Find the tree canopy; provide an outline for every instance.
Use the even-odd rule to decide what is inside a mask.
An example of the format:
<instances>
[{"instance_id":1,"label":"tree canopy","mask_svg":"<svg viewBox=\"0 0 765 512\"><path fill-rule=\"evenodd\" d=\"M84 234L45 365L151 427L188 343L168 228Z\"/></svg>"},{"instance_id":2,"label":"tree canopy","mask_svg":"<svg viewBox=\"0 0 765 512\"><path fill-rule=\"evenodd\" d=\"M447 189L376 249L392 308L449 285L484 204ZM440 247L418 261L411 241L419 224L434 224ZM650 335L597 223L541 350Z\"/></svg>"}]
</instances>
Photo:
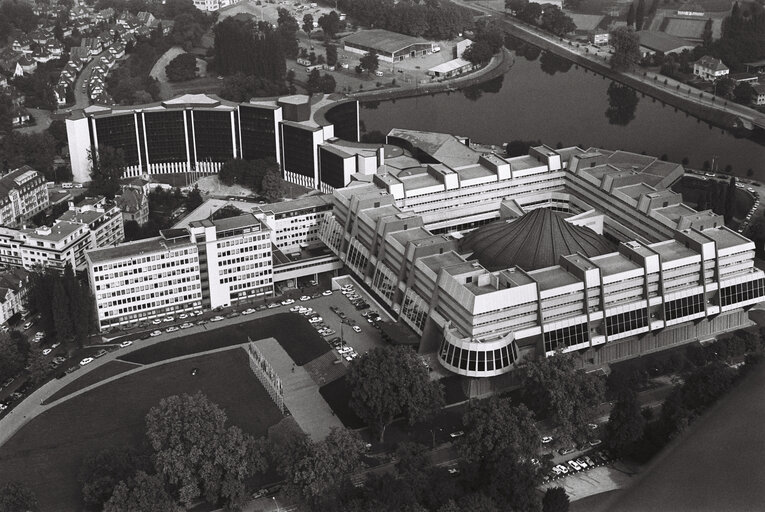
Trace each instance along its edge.
<instances>
[{"instance_id":1,"label":"tree canopy","mask_svg":"<svg viewBox=\"0 0 765 512\"><path fill-rule=\"evenodd\" d=\"M131 449L114 447L102 450L87 457L80 470L78 480L82 485L83 500L87 508L94 510L102 510L112 496L117 485L133 476L137 469L149 470L149 461Z\"/></svg>"},{"instance_id":2,"label":"tree canopy","mask_svg":"<svg viewBox=\"0 0 765 512\"><path fill-rule=\"evenodd\" d=\"M188 53L184 53L175 57L165 68L168 80L172 82L177 82L190 80L196 77L197 70L196 61L196 55Z\"/></svg>"},{"instance_id":3,"label":"tree canopy","mask_svg":"<svg viewBox=\"0 0 765 512\"><path fill-rule=\"evenodd\" d=\"M547 418L555 424L557 437L564 441L573 440L587 440L587 424L593 409L603 401L605 390L604 382L595 375L575 370L573 359L566 354L557 354L553 357L542 358L529 362L522 368L523 378L523 400L541 418Z\"/></svg>"},{"instance_id":4,"label":"tree canopy","mask_svg":"<svg viewBox=\"0 0 765 512\"><path fill-rule=\"evenodd\" d=\"M177 500L188 506L200 497L212 504L222 502L229 506L238 506L246 499L244 480L265 468L265 462L254 439L236 427L226 427L226 414L200 392L194 395L176 395L165 398L146 415L146 432L154 453L155 468L177 491Z\"/></svg>"},{"instance_id":5,"label":"tree canopy","mask_svg":"<svg viewBox=\"0 0 765 512\"><path fill-rule=\"evenodd\" d=\"M230 75L238 73L271 81L283 81L286 71L286 57L290 54L285 51L284 38L268 23L261 22L256 24L252 21L244 21L230 17L215 25L214 30L215 44L215 61L218 72L223 75Z\"/></svg>"},{"instance_id":6,"label":"tree canopy","mask_svg":"<svg viewBox=\"0 0 765 512\"><path fill-rule=\"evenodd\" d=\"M151 475L139 470L134 476L125 481L120 481L115 488L113 494L103 507L103 512L180 512L184 509L174 502L165 489L164 483L161 477L157 475Z\"/></svg>"},{"instance_id":7,"label":"tree canopy","mask_svg":"<svg viewBox=\"0 0 765 512\"><path fill-rule=\"evenodd\" d=\"M465 460L473 462L492 463L500 457L511 457L517 459L529 459L536 456L539 445L539 435L532 412L524 405L513 405L510 398L494 397L472 403L462 418L466 434L459 439L457 446L460 453Z\"/></svg>"},{"instance_id":8,"label":"tree canopy","mask_svg":"<svg viewBox=\"0 0 765 512\"><path fill-rule=\"evenodd\" d=\"M0 487L0 512L37 512L39 509L38 500L34 493L25 486L17 482L10 482Z\"/></svg>"},{"instance_id":9,"label":"tree canopy","mask_svg":"<svg viewBox=\"0 0 765 512\"><path fill-rule=\"evenodd\" d=\"M550 487L545 493L542 500L542 512L569 512L570 501L565 489L562 487Z\"/></svg>"},{"instance_id":10,"label":"tree canopy","mask_svg":"<svg viewBox=\"0 0 765 512\"><path fill-rule=\"evenodd\" d=\"M629 27L618 27L610 32L610 43L614 50L610 60L610 64L613 69L619 71L628 71L640 60L639 41L637 33Z\"/></svg>"},{"instance_id":11,"label":"tree canopy","mask_svg":"<svg viewBox=\"0 0 765 512\"><path fill-rule=\"evenodd\" d=\"M120 189L120 185L119 181L126 166L124 158L124 153L122 149L116 149L110 146L99 146L97 156L91 152L89 156L91 164L91 182L89 188L89 194L94 195L102 195L109 199L113 199Z\"/></svg>"},{"instance_id":12,"label":"tree canopy","mask_svg":"<svg viewBox=\"0 0 765 512\"><path fill-rule=\"evenodd\" d=\"M472 14L470 10L449 2L427 1L418 3L412 2L396 2L392 0L338 0L337 7L340 11L346 13L363 26L380 28L404 34L436 40L447 39L452 39L465 30L473 25Z\"/></svg>"},{"instance_id":13,"label":"tree canopy","mask_svg":"<svg viewBox=\"0 0 765 512\"><path fill-rule=\"evenodd\" d=\"M369 73L376 71L379 67L379 58L375 51L370 51L365 54L359 59L360 66Z\"/></svg>"},{"instance_id":14,"label":"tree canopy","mask_svg":"<svg viewBox=\"0 0 765 512\"><path fill-rule=\"evenodd\" d=\"M625 390L612 408L606 428L605 440L610 449L619 456L630 454L635 444L642 437L645 420L641 413L640 407L636 393L632 390Z\"/></svg>"},{"instance_id":15,"label":"tree canopy","mask_svg":"<svg viewBox=\"0 0 765 512\"><path fill-rule=\"evenodd\" d=\"M379 434L379 439L383 439L386 427L397 417L405 415L411 424L426 418L443 406L443 391L439 382L430 380L427 370L416 353L407 347L384 346L376 348L357 359L351 365L348 377L352 392L350 405L359 416L363 420Z\"/></svg>"}]
</instances>

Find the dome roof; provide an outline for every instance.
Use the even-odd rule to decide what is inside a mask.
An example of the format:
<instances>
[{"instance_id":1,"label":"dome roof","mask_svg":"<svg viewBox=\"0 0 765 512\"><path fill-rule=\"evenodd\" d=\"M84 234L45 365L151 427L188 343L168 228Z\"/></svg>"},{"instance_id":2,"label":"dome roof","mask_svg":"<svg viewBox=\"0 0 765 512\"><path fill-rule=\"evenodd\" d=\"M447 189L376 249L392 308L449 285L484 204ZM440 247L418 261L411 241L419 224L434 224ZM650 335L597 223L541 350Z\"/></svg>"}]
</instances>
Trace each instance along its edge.
<instances>
[{"instance_id":1,"label":"dome roof","mask_svg":"<svg viewBox=\"0 0 765 512\"><path fill-rule=\"evenodd\" d=\"M588 228L574 225L565 221L563 215L546 208L539 208L514 221L509 222L502 220L481 227L465 236L460 243L460 251L471 252L487 270L493 271L516 266L524 270L529 271L557 265L560 256L581 253L589 257L610 253L616 250L615 244Z\"/></svg>"}]
</instances>

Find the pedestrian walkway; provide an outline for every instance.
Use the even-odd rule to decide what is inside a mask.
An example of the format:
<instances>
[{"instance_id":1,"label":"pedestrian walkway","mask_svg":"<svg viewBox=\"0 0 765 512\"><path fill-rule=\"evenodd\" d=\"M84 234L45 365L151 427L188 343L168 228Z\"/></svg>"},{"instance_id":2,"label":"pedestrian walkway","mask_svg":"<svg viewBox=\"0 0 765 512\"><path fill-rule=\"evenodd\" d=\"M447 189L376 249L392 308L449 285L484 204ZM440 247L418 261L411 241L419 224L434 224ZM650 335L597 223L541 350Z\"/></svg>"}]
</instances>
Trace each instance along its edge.
<instances>
[{"instance_id":1,"label":"pedestrian walkway","mask_svg":"<svg viewBox=\"0 0 765 512\"><path fill-rule=\"evenodd\" d=\"M332 427L344 427L340 421L320 394L319 389L309 373L302 367L296 365L279 343L273 338L262 339L254 342L281 380L283 388L284 403L301 429L315 441L323 440L329 433Z\"/></svg>"}]
</instances>

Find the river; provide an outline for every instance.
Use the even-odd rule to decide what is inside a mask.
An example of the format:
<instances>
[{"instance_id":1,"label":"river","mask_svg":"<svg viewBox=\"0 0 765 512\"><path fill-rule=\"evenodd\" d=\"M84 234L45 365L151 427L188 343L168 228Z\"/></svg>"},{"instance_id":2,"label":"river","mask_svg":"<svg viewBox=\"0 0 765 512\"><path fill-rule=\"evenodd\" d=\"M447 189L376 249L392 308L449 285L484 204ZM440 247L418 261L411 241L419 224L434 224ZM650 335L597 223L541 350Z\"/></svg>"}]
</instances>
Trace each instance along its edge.
<instances>
[{"instance_id":1,"label":"river","mask_svg":"<svg viewBox=\"0 0 765 512\"><path fill-rule=\"evenodd\" d=\"M602 147L606 149L619 149L659 156L666 155L669 160L680 162L686 157L691 167L701 168L706 160L720 170L731 165L734 174L745 177L749 168L753 170L753 177L765 181L765 146L749 138L737 138L731 133L708 124L651 98L619 85L559 57L530 47L521 47L514 50L515 63L507 74L484 84L455 92L362 104L361 119L366 130L387 133L392 127L451 133L466 136L480 143L499 145L515 139L538 140L554 147L558 144Z\"/></svg>"}]
</instances>

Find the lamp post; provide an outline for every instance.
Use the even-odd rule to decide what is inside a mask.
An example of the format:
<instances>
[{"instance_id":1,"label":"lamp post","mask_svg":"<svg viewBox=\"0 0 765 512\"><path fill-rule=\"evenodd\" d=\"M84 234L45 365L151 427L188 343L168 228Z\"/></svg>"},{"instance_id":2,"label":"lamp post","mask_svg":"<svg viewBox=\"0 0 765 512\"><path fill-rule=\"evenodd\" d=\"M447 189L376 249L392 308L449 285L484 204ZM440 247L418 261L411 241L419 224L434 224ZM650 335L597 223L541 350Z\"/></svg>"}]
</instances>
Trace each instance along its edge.
<instances>
[{"instance_id":1,"label":"lamp post","mask_svg":"<svg viewBox=\"0 0 765 512\"><path fill-rule=\"evenodd\" d=\"M280 508L277 501L275 496L273 496L272 499L275 504L276 508L276 511L279 512L280 510Z\"/></svg>"}]
</instances>

